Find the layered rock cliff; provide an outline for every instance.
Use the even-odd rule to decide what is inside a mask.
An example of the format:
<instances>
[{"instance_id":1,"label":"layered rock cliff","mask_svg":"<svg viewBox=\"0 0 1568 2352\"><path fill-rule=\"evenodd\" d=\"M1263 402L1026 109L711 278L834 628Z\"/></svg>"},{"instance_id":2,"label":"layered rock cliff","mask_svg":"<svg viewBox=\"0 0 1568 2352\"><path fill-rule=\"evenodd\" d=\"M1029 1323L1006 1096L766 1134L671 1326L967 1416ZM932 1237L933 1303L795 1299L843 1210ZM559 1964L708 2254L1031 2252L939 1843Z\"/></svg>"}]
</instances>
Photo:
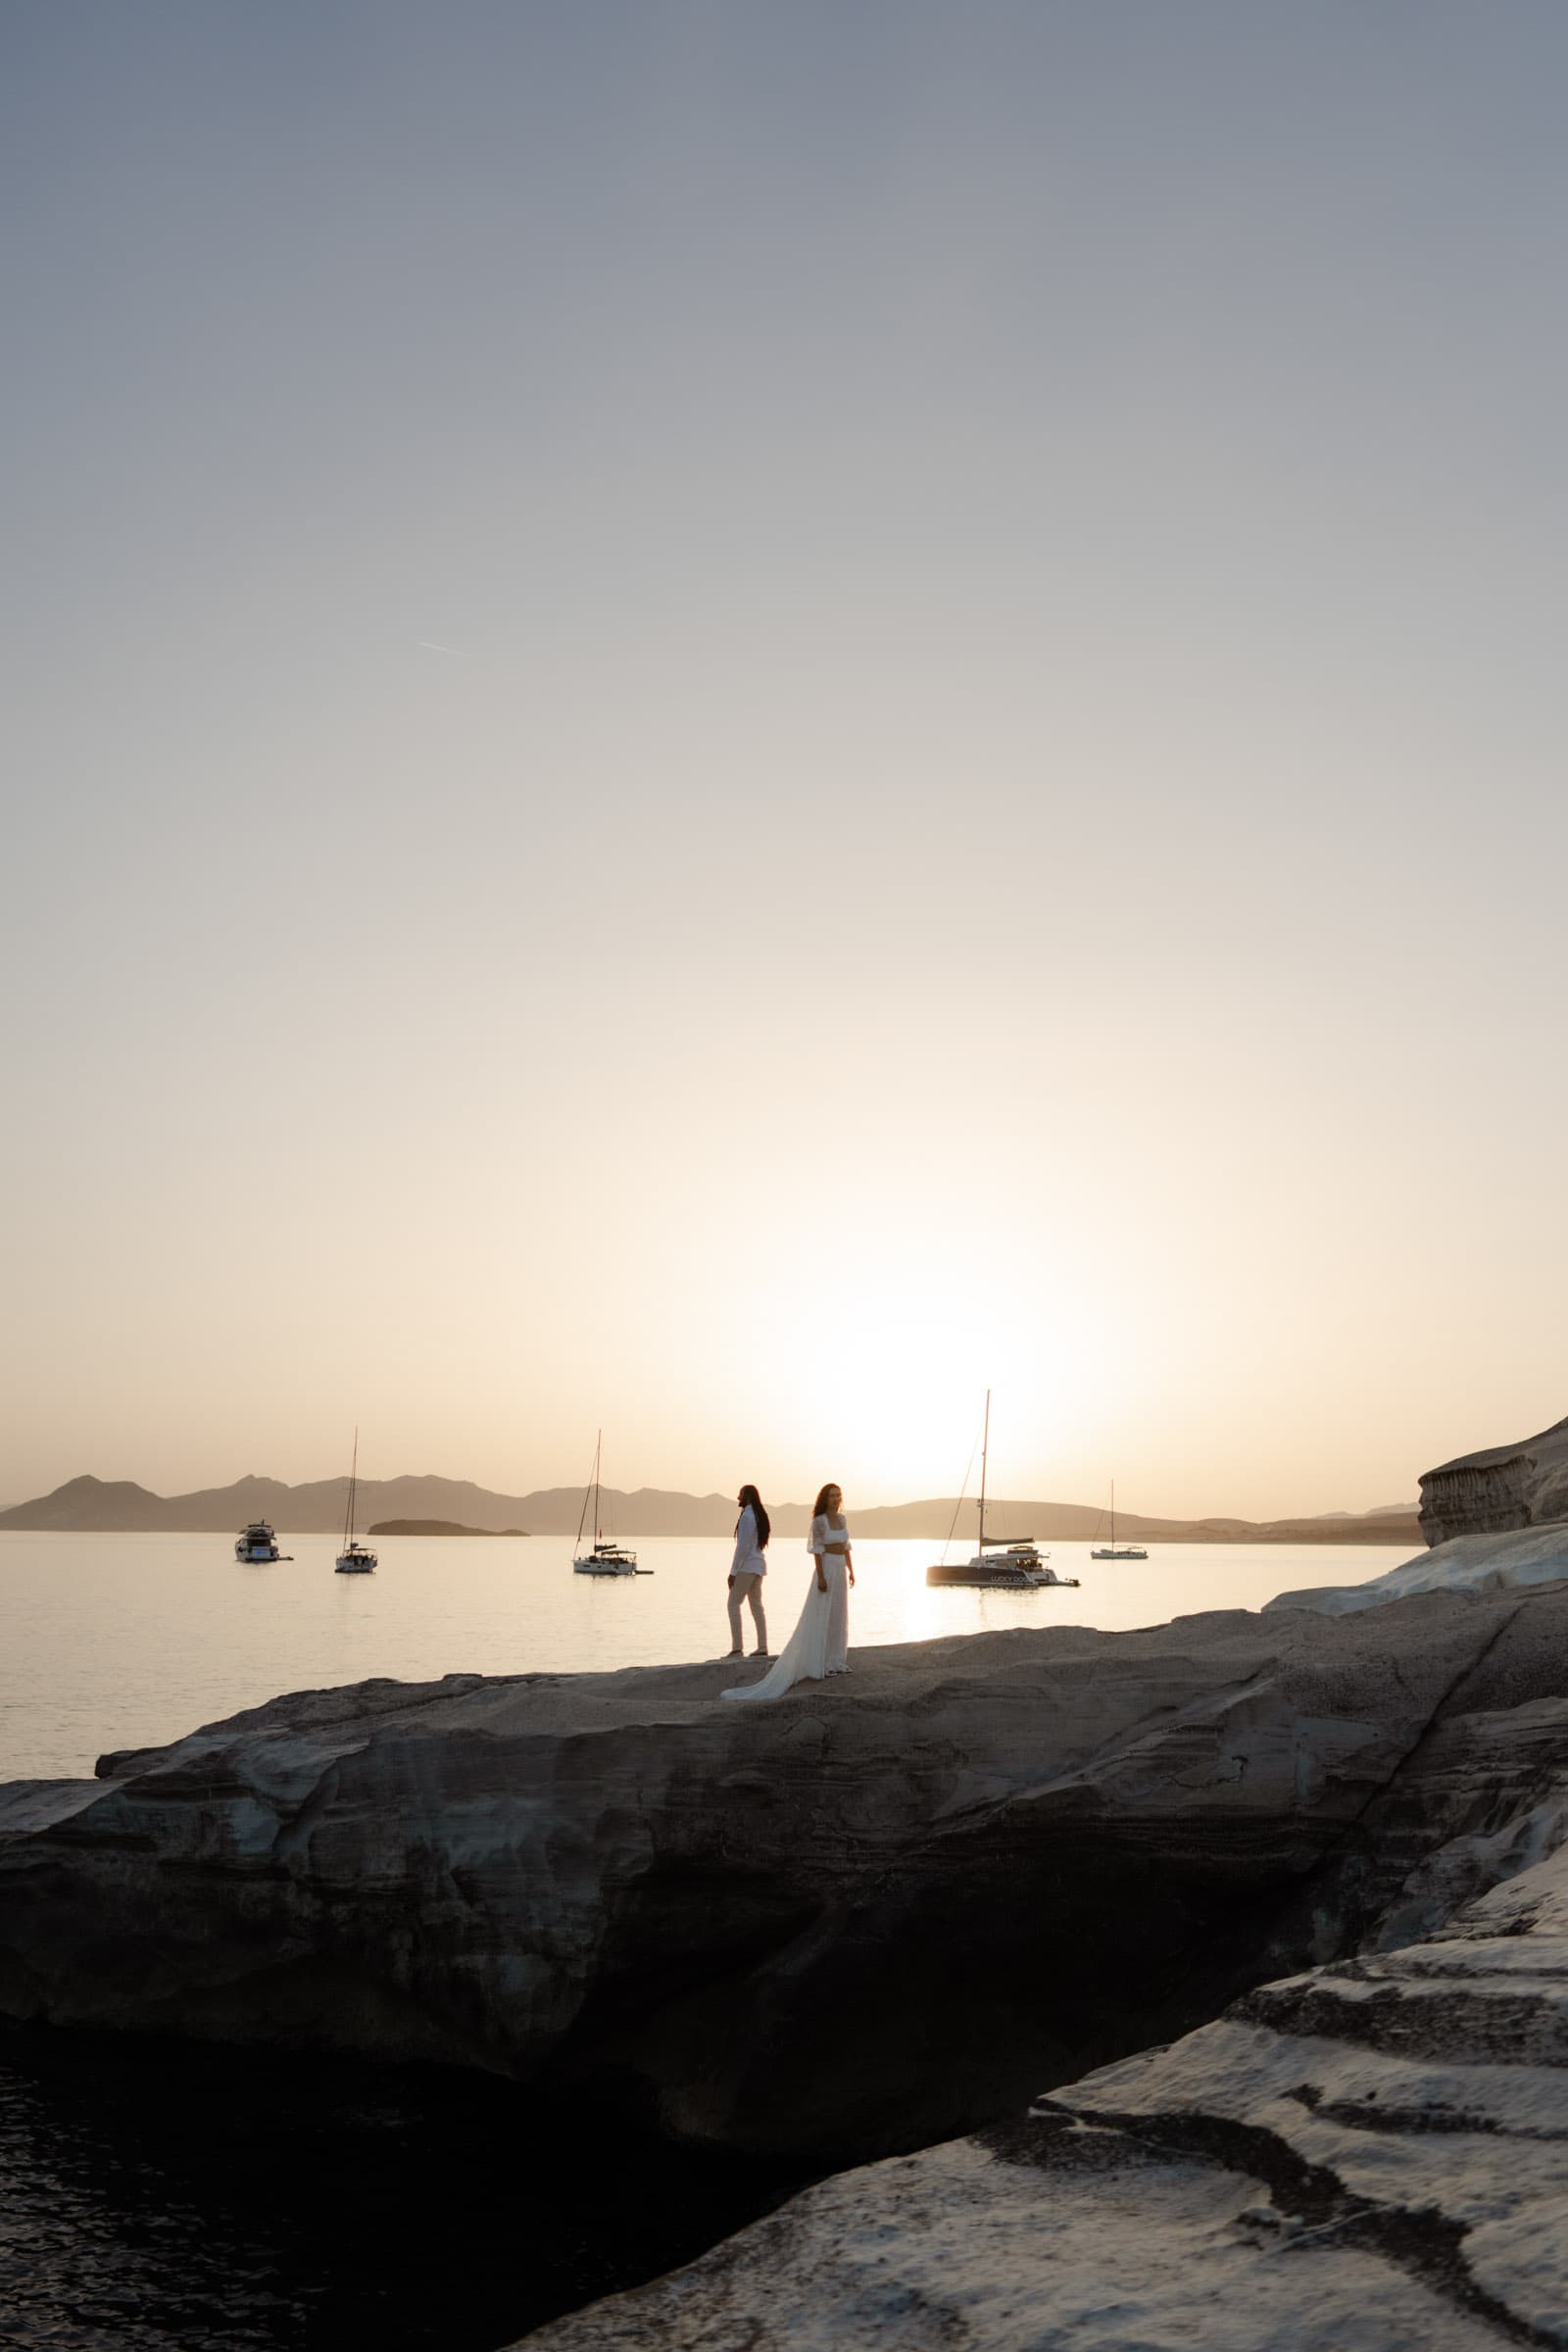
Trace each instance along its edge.
<instances>
[{"instance_id":1,"label":"layered rock cliff","mask_svg":"<svg viewBox=\"0 0 1568 2352\"><path fill-rule=\"evenodd\" d=\"M1522 1840L1549 1838L1568 1668L1568 1587L1516 1594L1429 1594L1351 1619L1217 1612L1136 1634L1029 1630L854 1654L852 1676L757 1710L722 1705L728 1665L355 1688L284 1698L163 1749L105 1758L98 1782L19 1785L0 1792L0 2014L452 2060L564 2089L587 2082L632 2087L677 2134L821 2166L920 2143L1002 2116L1036 2087L1191 2028L1260 1979L1351 1950L1393 1920L1405 1936L1515 1864Z\"/></svg>"},{"instance_id":2,"label":"layered rock cliff","mask_svg":"<svg viewBox=\"0 0 1568 2352\"><path fill-rule=\"evenodd\" d=\"M1459 1457L1422 1475L1420 1482L1420 1526L1429 1545L1435 1546L1460 1537L1494 1535L1568 1519L1568 1422L1567 1418L1535 1437Z\"/></svg>"}]
</instances>

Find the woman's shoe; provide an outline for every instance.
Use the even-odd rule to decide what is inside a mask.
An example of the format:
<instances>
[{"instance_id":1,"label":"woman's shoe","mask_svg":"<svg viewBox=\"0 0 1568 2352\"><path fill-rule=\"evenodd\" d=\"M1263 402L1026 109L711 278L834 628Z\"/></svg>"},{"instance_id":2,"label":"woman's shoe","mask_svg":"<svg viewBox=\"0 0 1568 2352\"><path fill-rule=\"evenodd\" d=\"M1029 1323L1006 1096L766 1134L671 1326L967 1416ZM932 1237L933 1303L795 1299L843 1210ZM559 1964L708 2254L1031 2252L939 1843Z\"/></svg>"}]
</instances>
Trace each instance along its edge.
<instances>
[{"instance_id":1,"label":"woman's shoe","mask_svg":"<svg viewBox=\"0 0 1568 2352\"><path fill-rule=\"evenodd\" d=\"M765 1650L759 1650L751 1654L754 1658L766 1660L771 1658L772 1653L770 1653Z\"/></svg>"}]
</instances>

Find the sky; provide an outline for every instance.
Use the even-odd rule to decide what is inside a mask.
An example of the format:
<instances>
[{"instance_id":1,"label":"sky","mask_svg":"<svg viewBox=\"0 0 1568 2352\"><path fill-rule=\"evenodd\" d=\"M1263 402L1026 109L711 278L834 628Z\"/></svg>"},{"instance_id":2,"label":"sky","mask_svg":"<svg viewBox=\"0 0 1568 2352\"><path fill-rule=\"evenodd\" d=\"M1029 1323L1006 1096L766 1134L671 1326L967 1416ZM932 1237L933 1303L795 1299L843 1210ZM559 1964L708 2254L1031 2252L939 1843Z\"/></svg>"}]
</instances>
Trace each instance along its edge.
<instances>
[{"instance_id":1,"label":"sky","mask_svg":"<svg viewBox=\"0 0 1568 2352\"><path fill-rule=\"evenodd\" d=\"M368 1475L433 1470L517 1493L584 1475L602 1425L607 1481L805 1497L830 1476L862 1505L957 1491L991 1388L994 1489L1158 1512L1278 1515L1399 1502L1432 1463L1564 1414L1563 773L1568 14L1554 3L793 0L11 3L0 15L0 541L3 792L0 1501L88 1471L164 1490L344 1470L356 1423Z\"/></svg>"}]
</instances>

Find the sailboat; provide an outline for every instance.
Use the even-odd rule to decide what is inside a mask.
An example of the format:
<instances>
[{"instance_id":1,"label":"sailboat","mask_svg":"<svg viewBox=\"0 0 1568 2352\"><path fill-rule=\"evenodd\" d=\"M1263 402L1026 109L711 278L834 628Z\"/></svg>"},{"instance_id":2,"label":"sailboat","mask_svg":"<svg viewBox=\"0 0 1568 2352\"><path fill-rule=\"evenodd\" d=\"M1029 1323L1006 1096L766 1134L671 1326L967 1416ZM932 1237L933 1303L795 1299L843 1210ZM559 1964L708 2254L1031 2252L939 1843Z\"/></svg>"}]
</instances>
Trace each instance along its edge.
<instances>
[{"instance_id":1,"label":"sailboat","mask_svg":"<svg viewBox=\"0 0 1568 2352\"><path fill-rule=\"evenodd\" d=\"M927 1568L926 1585L1007 1590L1077 1586L1078 1580L1058 1577L1031 1538L988 1537L985 1531L986 1490L991 1392L987 1390L982 1445L982 1471L979 1503L979 1549L969 1562L950 1566L945 1559Z\"/></svg>"},{"instance_id":2,"label":"sailboat","mask_svg":"<svg viewBox=\"0 0 1568 2352\"><path fill-rule=\"evenodd\" d=\"M633 1576L654 1572L639 1570L636 1553L615 1542L605 1542L599 1520L600 1478L603 1430L598 1433L592 1475L585 1496L575 1543L574 1573L596 1576ZM585 1553L581 1548L583 1530L588 1521L590 1497L593 1505L594 1540L591 1550Z\"/></svg>"},{"instance_id":3,"label":"sailboat","mask_svg":"<svg viewBox=\"0 0 1568 2352\"><path fill-rule=\"evenodd\" d=\"M1145 1547L1135 1544L1124 1544L1118 1547L1115 1541L1115 1508L1114 1503L1115 1486L1112 1480L1110 1490L1110 1541L1108 1545L1091 1548L1091 1557L1100 1560L1146 1560L1149 1555Z\"/></svg>"},{"instance_id":4,"label":"sailboat","mask_svg":"<svg viewBox=\"0 0 1568 2352\"><path fill-rule=\"evenodd\" d=\"M338 1573L357 1574L373 1572L377 1565L377 1556L354 1538L354 1525L357 1492L357 1467L358 1430L356 1426L350 1483L346 1512L343 1549L336 1559L335 1568Z\"/></svg>"}]
</instances>

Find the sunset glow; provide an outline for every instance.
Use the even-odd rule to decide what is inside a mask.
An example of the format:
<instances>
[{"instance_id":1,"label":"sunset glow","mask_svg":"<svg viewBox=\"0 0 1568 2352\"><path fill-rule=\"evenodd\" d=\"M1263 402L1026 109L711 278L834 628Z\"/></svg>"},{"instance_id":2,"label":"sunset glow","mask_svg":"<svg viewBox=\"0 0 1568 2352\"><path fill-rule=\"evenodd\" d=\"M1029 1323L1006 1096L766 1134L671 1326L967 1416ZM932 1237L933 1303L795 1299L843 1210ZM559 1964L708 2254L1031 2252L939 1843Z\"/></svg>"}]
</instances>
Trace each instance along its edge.
<instances>
[{"instance_id":1,"label":"sunset glow","mask_svg":"<svg viewBox=\"0 0 1568 2352\"><path fill-rule=\"evenodd\" d=\"M1568 346L1553 303L1565 172L1547 17L1497 42L1450 12L1418 34L1318 11L1238 35L1235 12L1008 11L674 8L488 16L477 51L401 6L308 27L266 12L98 11L90 43L35 11L0 94L10 217L34 222L15 278L9 412L8 1219L0 1500L89 1471L163 1489L341 1471L356 1422L374 1472L437 1470L514 1492L576 1479L600 1425L613 1482L806 1496L830 1470L861 1503L954 1490L992 1388L997 1479L1016 1493L1264 1516L1402 1501L1431 1460L1560 1412L1560 957L1559 423Z\"/></svg>"}]
</instances>

